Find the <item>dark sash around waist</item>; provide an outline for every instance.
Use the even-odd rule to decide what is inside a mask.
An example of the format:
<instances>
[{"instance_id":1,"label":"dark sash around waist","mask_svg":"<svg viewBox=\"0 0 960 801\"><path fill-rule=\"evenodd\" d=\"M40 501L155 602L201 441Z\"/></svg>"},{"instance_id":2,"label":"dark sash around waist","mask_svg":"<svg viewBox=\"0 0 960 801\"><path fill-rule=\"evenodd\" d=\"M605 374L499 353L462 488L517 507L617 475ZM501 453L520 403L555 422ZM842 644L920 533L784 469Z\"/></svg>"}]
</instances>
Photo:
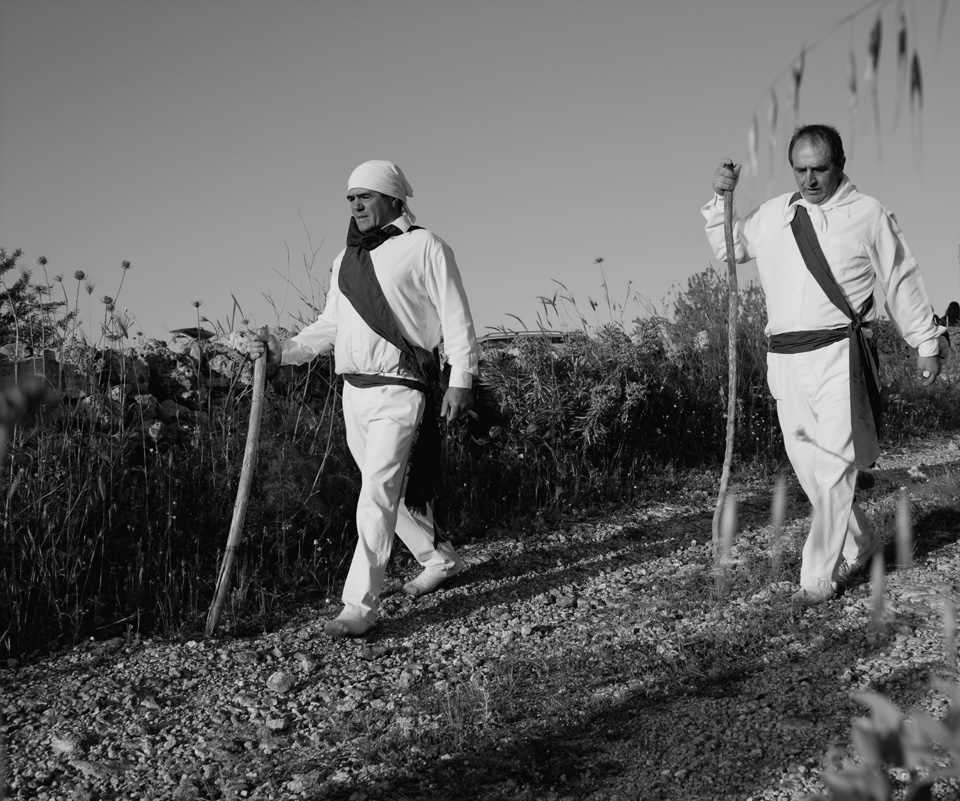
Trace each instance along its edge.
<instances>
[{"instance_id":1,"label":"dark sash around waist","mask_svg":"<svg viewBox=\"0 0 960 801\"><path fill-rule=\"evenodd\" d=\"M375 374L353 374L343 374L345 381L357 388L368 388L387 385L397 385L402 386L425 393L429 393L429 388L426 384L413 379Z\"/></svg>"},{"instance_id":2,"label":"dark sash around waist","mask_svg":"<svg viewBox=\"0 0 960 801\"><path fill-rule=\"evenodd\" d=\"M360 233L355 220L351 218L347 238L347 245L341 264L338 280L339 289L369 328L400 351L400 367L417 377L408 379L381 375L355 374L344 375L345 380L353 386L363 388L387 385L398 385L424 392L426 404L410 455L404 501L408 509L425 514L427 505L436 495L439 479L441 444L437 403L431 388L439 384L438 354L409 341L403 334L377 277L369 252L391 237L403 233L391 224L380 231L365 235Z\"/></svg>"},{"instance_id":3,"label":"dark sash around waist","mask_svg":"<svg viewBox=\"0 0 960 801\"><path fill-rule=\"evenodd\" d=\"M806 209L799 204L790 226L806 266L828 298L851 322L844 330L850 339L849 359L851 414L856 465L859 470L872 467L879 455L879 440L881 407L878 352L865 316L873 309L873 295L869 297L859 313L854 312L831 272ZM791 199L793 203L801 197L797 192Z\"/></svg>"},{"instance_id":4,"label":"dark sash around waist","mask_svg":"<svg viewBox=\"0 0 960 801\"><path fill-rule=\"evenodd\" d=\"M848 330L846 326L842 328L779 333L771 335L768 340L768 352L784 354L810 352L848 338Z\"/></svg>"}]
</instances>

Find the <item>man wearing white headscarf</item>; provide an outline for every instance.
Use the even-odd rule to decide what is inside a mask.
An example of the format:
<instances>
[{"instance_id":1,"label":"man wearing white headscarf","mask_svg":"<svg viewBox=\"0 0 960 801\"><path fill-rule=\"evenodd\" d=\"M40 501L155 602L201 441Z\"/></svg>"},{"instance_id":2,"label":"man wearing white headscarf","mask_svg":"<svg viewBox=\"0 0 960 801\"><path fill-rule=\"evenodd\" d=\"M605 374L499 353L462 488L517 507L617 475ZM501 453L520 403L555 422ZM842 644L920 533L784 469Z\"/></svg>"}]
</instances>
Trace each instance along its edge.
<instances>
[{"instance_id":1,"label":"man wearing white headscarf","mask_svg":"<svg viewBox=\"0 0 960 801\"><path fill-rule=\"evenodd\" d=\"M873 297L878 284L886 296L887 307L908 344L918 349L917 372L922 384L931 385L939 374L945 329L937 323L917 265L894 215L875 199L859 192L843 171L845 160L840 133L828 125L807 125L796 130L786 151L799 191L770 199L741 219L734 214L733 239L737 263L756 259L767 308L768 384L776 403L787 454L813 509L812 525L802 551L799 586L791 601L805 607L835 598L839 584L867 565L880 544L855 497L857 470L871 467L879 452L879 388L877 356L869 324L876 318ZM718 261L727 259L724 224L724 192L737 186L741 166L725 159L713 175L714 197L702 208L708 240Z\"/></svg>"},{"instance_id":2,"label":"man wearing white headscarf","mask_svg":"<svg viewBox=\"0 0 960 801\"><path fill-rule=\"evenodd\" d=\"M414 191L397 164L376 159L359 165L349 177L347 197L352 213L346 248L335 259L324 310L315 322L284 343L267 336L265 346L255 345L254 356L266 353L269 365L301 364L333 349L336 373L344 376L343 402L348 444L362 475L357 511L358 541L342 594L343 612L323 627L331 637L363 636L376 621L384 578L395 534L405 543L422 567L422 573L403 587L405 595L425 595L464 568L451 543L438 539L430 502L439 465L436 458L439 434L429 391L439 372L435 357L441 339L450 375L438 415L449 422L467 413L473 403L472 386L478 363L478 348L467 299L452 249L435 234L413 225L415 218L407 203Z\"/></svg>"}]
</instances>

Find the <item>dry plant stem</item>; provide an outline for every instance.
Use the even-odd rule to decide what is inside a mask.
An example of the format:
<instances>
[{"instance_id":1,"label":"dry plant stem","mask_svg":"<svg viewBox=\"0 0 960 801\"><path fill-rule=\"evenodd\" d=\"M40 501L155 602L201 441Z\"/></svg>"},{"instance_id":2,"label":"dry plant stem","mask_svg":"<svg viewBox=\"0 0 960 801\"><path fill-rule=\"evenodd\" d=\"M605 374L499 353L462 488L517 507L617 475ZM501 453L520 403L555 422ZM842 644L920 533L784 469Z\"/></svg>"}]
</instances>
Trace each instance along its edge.
<instances>
[{"instance_id":1,"label":"dry plant stem","mask_svg":"<svg viewBox=\"0 0 960 801\"><path fill-rule=\"evenodd\" d=\"M5 738L3 732L5 725L4 716L0 711L0 801L2 801L7 798L8 772L8 764Z\"/></svg>"},{"instance_id":2,"label":"dry plant stem","mask_svg":"<svg viewBox=\"0 0 960 801\"><path fill-rule=\"evenodd\" d=\"M256 360L254 367L253 392L250 416L245 449L230 531L217 582L215 596L208 613L205 631L207 637L213 636L219 621L229 589L237 550L242 534L245 515L249 499L250 490L258 445L266 371L266 355Z\"/></svg>"},{"instance_id":3,"label":"dry plant stem","mask_svg":"<svg viewBox=\"0 0 960 801\"><path fill-rule=\"evenodd\" d=\"M773 525L773 545L772 549L771 582L779 581L782 566L783 544L783 528L786 510L786 482L782 474L777 479L773 495L771 516Z\"/></svg>"},{"instance_id":4,"label":"dry plant stem","mask_svg":"<svg viewBox=\"0 0 960 801\"><path fill-rule=\"evenodd\" d=\"M871 566L871 600L873 623L879 629L883 624L885 577L885 565L882 551L878 551L873 558Z\"/></svg>"},{"instance_id":5,"label":"dry plant stem","mask_svg":"<svg viewBox=\"0 0 960 801\"><path fill-rule=\"evenodd\" d=\"M949 597L945 597L943 603L944 660L947 668L947 676L955 676L957 665L956 624L956 610L952 602Z\"/></svg>"},{"instance_id":6,"label":"dry plant stem","mask_svg":"<svg viewBox=\"0 0 960 801\"><path fill-rule=\"evenodd\" d=\"M724 220L728 273L728 401L725 451L718 496L712 523L712 541L715 558L719 558L720 540L720 522L724 507L730 476L734 442L737 396L737 344L738 290L733 233L733 190L726 190L724 194Z\"/></svg>"},{"instance_id":7,"label":"dry plant stem","mask_svg":"<svg viewBox=\"0 0 960 801\"><path fill-rule=\"evenodd\" d=\"M912 565L913 539L913 533L908 493L904 487L900 492L898 504L897 525L897 538L896 549L898 566L902 569L909 569Z\"/></svg>"}]
</instances>

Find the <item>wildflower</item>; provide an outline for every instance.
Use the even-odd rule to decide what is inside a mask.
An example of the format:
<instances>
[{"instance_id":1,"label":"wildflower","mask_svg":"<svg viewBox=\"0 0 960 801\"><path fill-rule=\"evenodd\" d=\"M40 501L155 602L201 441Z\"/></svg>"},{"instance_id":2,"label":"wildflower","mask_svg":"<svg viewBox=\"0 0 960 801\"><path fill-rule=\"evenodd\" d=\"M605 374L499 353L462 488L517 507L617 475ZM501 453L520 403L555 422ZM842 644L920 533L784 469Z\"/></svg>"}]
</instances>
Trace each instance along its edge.
<instances>
[{"instance_id":1,"label":"wildflower","mask_svg":"<svg viewBox=\"0 0 960 801\"><path fill-rule=\"evenodd\" d=\"M92 293L95 287L95 283L91 280L87 280L84 284L86 291L88 295L92 295Z\"/></svg>"},{"instance_id":2,"label":"wildflower","mask_svg":"<svg viewBox=\"0 0 960 801\"><path fill-rule=\"evenodd\" d=\"M110 306L114 304L114 299L107 294L100 299L103 304L107 306Z\"/></svg>"},{"instance_id":3,"label":"wildflower","mask_svg":"<svg viewBox=\"0 0 960 801\"><path fill-rule=\"evenodd\" d=\"M63 274L58 274L54 276L54 279L55 283L62 283L63 279Z\"/></svg>"},{"instance_id":4,"label":"wildflower","mask_svg":"<svg viewBox=\"0 0 960 801\"><path fill-rule=\"evenodd\" d=\"M128 260L123 260L121 265L123 270L129 270L131 266L131 262Z\"/></svg>"},{"instance_id":5,"label":"wildflower","mask_svg":"<svg viewBox=\"0 0 960 801\"><path fill-rule=\"evenodd\" d=\"M606 260L602 257L597 257L594 259L594 263L598 265L600 265Z\"/></svg>"},{"instance_id":6,"label":"wildflower","mask_svg":"<svg viewBox=\"0 0 960 801\"><path fill-rule=\"evenodd\" d=\"M48 262L47 258L43 256L41 256L37 259L37 263L41 266L45 266Z\"/></svg>"},{"instance_id":7,"label":"wildflower","mask_svg":"<svg viewBox=\"0 0 960 801\"><path fill-rule=\"evenodd\" d=\"M191 302L194 307L199 308L201 304L202 306L203 301L201 300L195 300Z\"/></svg>"},{"instance_id":8,"label":"wildflower","mask_svg":"<svg viewBox=\"0 0 960 801\"><path fill-rule=\"evenodd\" d=\"M77 270L74 274L74 278L78 281L83 281L86 277L86 273L82 270Z\"/></svg>"}]
</instances>

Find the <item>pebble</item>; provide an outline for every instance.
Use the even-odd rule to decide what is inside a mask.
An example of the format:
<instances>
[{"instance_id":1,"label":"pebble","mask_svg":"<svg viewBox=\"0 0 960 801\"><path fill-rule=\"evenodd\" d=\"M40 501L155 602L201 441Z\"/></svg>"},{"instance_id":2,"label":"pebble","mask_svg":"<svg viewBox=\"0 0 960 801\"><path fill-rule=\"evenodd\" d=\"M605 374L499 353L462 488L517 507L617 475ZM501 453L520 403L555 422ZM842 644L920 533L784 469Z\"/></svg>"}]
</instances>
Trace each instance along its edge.
<instances>
[{"instance_id":1,"label":"pebble","mask_svg":"<svg viewBox=\"0 0 960 801\"><path fill-rule=\"evenodd\" d=\"M270 675L266 682L268 689L276 693L285 694L289 692L296 685L296 676L291 673L284 671L277 671Z\"/></svg>"}]
</instances>

